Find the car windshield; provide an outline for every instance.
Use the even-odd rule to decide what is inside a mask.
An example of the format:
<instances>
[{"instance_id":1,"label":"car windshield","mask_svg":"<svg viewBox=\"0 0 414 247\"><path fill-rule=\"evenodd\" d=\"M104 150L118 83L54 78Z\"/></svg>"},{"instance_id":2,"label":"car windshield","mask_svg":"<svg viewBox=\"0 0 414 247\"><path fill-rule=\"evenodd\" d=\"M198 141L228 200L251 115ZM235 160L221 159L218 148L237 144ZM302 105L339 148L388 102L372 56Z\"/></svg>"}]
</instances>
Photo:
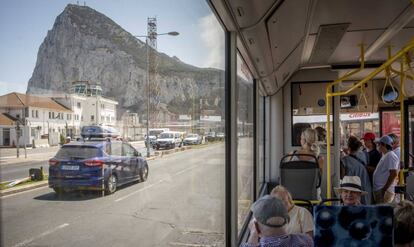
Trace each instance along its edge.
<instances>
[{"instance_id":1,"label":"car windshield","mask_svg":"<svg viewBox=\"0 0 414 247\"><path fill-rule=\"evenodd\" d=\"M162 133L160 136L161 140L163 138L172 138L175 136L173 134L169 133Z\"/></svg>"},{"instance_id":2,"label":"car windshield","mask_svg":"<svg viewBox=\"0 0 414 247\"><path fill-rule=\"evenodd\" d=\"M81 146L63 146L57 153L54 158L61 159L70 159L68 160L75 159L85 159L92 158L98 156L98 153L99 149L95 147Z\"/></svg>"},{"instance_id":3,"label":"car windshield","mask_svg":"<svg viewBox=\"0 0 414 247\"><path fill-rule=\"evenodd\" d=\"M187 135L187 138L194 138L198 136L197 134L191 134Z\"/></svg>"},{"instance_id":4,"label":"car windshield","mask_svg":"<svg viewBox=\"0 0 414 247\"><path fill-rule=\"evenodd\" d=\"M86 133L84 134L91 133L101 133L103 132L101 128L96 126L86 126L82 128L82 133Z\"/></svg>"}]
</instances>

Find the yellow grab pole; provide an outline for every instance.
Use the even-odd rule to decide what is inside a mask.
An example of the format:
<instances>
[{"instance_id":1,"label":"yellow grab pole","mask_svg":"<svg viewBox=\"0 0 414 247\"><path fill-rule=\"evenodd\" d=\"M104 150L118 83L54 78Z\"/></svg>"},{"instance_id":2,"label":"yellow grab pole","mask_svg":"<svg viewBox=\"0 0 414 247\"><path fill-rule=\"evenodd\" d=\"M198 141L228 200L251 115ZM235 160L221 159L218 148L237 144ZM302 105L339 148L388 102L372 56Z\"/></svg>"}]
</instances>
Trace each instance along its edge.
<instances>
[{"instance_id":1,"label":"yellow grab pole","mask_svg":"<svg viewBox=\"0 0 414 247\"><path fill-rule=\"evenodd\" d=\"M406 46L396 54L385 62L379 67L372 72L366 77L355 84L352 87L345 91L334 93L330 93L330 96L338 96L345 95L349 93L362 85L366 83L370 80L375 76L384 70L388 67L399 58L409 51L414 48L414 39L412 40L411 40L407 46ZM333 85L337 84L340 79L336 80L329 85Z\"/></svg>"},{"instance_id":2,"label":"yellow grab pole","mask_svg":"<svg viewBox=\"0 0 414 247\"><path fill-rule=\"evenodd\" d=\"M404 65L406 62L407 57L403 55L403 59L401 59L401 63L400 67L401 71L400 78L400 91L399 95L400 109L400 164L404 164L404 166L401 170L400 168L399 177L399 185L403 185L405 184L404 179L403 169L404 169L405 166L404 161L404 139L405 133L404 110L404 87L404 82L405 78L404 73ZM400 199L404 200L404 196L402 193L402 198Z\"/></svg>"},{"instance_id":3,"label":"yellow grab pole","mask_svg":"<svg viewBox=\"0 0 414 247\"><path fill-rule=\"evenodd\" d=\"M403 76L403 74L399 71L393 68L391 64L389 67L390 71L400 76ZM390 44L387 48L388 52L388 59L392 58L391 57L391 46ZM414 77L405 73L405 76L411 80L414 80Z\"/></svg>"},{"instance_id":4,"label":"yellow grab pole","mask_svg":"<svg viewBox=\"0 0 414 247\"><path fill-rule=\"evenodd\" d=\"M409 51L414 48L414 39L412 39L407 45L396 54L392 57L391 57L378 68L373 71L369 75L352 86L352 87L345 91L333 93L332 91L332 87L337 84L341 83L344 79L348 78L352 75L363 69L364 60L363 55L361 58L361 68L350 73L344 76L339 78L333 82L327 85L326 90L326 103L327 125L327 197L330 198L331 194L331 156L331 144L330 140L331 136L330 131L330 102L332 97L337 96L345 95L368 82L370 80L375 76L390 66L399 58ZM361 49L361 53L363 54L364 50L362 45ZM404 74L403 70L401 70L401 74ZM402 120L401 122L403 127Z\"/></svg>"},{"instance_id":5,"label":"yellow grab pole","mask_svg":"<svg viewBox=\"0 0 414 247\"><path fill-rule=\"evenodd\" d=\"M328 84L326 88L326 105L327 125L327 156L327 163L326 165L327 169L326 173L327 181L327 188L326 192L327 194L327 198L331 198L331 165L330 167L331 161L331 145L330 116L330 102L331 98L330 93L331 93L332 85Z\"/></svg>"}]
</instances>

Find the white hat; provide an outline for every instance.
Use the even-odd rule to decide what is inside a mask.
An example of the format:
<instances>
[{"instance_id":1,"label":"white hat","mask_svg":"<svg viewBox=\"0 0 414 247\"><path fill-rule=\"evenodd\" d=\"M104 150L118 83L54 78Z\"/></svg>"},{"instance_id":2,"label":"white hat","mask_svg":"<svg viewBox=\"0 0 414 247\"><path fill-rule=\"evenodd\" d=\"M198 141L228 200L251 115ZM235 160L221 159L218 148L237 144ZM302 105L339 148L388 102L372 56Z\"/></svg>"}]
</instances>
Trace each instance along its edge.
<instances>
[{"instance_id":1,"label":"white hat","mask_svg":"<svg viewBox=\"0 0 414 247\"><path fill-rule=\"evenodd\" d=\"M344 176L341 183L339 188L334 188L334 189L337 193L341 193L342 190L347 190L352 191L359 192L363 195L368 194L367 192L362 190L361 182L360 177L356 176Z\"/></svg>"}]
</instances>

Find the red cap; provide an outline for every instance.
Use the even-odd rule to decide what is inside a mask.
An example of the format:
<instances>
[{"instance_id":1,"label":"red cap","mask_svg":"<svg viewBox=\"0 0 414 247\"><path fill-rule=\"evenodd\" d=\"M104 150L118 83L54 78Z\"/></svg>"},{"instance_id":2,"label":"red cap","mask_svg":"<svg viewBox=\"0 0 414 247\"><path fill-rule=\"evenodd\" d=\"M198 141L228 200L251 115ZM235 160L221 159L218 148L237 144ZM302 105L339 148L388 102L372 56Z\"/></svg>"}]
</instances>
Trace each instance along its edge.
<instances>
[{"instance_id":1,"label":"red cap","mask_svg":"<svg viewBox=\"0 0 414 247\"><path fill-rule=\"evenodd\" d=\"M368 133L365 133L362 139L365 140L375 140L375 138L376 138L374 133L370 132L366 132Z\"/></svg>"}]
</instances>

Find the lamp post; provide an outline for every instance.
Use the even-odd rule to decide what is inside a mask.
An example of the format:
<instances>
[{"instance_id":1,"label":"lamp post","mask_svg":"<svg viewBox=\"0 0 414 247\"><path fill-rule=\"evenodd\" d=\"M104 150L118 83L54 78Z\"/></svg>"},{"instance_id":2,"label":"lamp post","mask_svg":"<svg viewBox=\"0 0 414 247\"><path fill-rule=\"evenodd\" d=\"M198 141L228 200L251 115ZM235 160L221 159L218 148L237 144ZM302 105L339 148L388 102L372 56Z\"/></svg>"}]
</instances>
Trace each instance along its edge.
<instances>
[{"instance_id":1,"label":"lamp post","mask_svg":"<svg viewBox=\"0 0 414 247\"><path fill-rule=\"evenodd\" d=\"M147 150L147 157L150 157L150 149L149 128L149 124L150 104L150 88L149 71L150 67L149 66L149 45L148 41L149 39L153 39L157 36L163 35L178 36L179 34L178 32L174 31L170 32L164 33L157 33L153 32L148 35L136 35L133 37L145 37L146 39L146 53L147 59L146 57L147 63L147 91L147 112L146 133L146 140L145 140L147 144L146 146Z\"/></svg>"}]
</instances>

